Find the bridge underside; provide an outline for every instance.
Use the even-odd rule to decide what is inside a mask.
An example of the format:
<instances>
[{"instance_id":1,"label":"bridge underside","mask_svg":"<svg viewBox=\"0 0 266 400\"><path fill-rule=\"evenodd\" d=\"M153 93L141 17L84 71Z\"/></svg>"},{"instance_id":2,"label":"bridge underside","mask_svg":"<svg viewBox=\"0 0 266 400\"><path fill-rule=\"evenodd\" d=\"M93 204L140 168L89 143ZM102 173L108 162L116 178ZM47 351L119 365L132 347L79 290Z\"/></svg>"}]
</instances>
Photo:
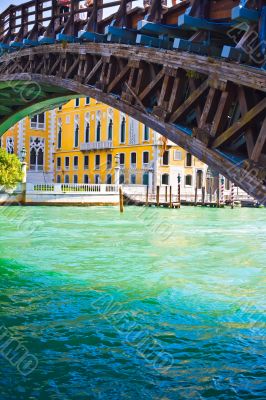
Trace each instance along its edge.
<instances>
[{"instance_id":1,"label":"bridge underside","mask_svg":"<svg viewBox=\"0 0 266 400\"><path fill-rule=\"evenodd\" d=\"M256 198L262 203L266 205L266 100L265 96L266 80L264 71L250 67L193 54L126 45L88 43L84 44L53 45L26 49L19 52L2 56L0 62L0 136L21 118L52 108L72 98L83 96L90 96L124 112L149 126L215 169Z\"/></svg>"}]
</instances>

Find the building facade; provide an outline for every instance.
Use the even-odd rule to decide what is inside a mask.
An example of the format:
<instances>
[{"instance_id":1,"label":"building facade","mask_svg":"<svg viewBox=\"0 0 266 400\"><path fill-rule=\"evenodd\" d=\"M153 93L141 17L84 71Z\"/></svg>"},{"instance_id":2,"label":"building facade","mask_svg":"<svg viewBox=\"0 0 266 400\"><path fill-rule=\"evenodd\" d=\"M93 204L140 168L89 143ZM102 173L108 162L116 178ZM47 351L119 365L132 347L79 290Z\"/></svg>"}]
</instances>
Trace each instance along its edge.
<instances>
[{"instance_id":1,"label":"building facade","mask_svg":"<svg viewBox=\"0 0 266 400\"><path fill-rule=\"evenodd\" d=\"M120 169L119 183L129 185L149 185L153 192L157 186L171 185L176 188L178 179L180 175L182 191L186 193L194 193L196 186L199 190L205 185L207 174L207 166L181 148L166 139L161 135L134 119L93 99L87 97L71 101L54 110L22 120L5 134L2 138L2 146L12 153L20 154L22 147L27 149L28 181L34 183L74 183L78 184L97 183L115 183L115 168L119 163Z\"/></svg>"}]
</instances>

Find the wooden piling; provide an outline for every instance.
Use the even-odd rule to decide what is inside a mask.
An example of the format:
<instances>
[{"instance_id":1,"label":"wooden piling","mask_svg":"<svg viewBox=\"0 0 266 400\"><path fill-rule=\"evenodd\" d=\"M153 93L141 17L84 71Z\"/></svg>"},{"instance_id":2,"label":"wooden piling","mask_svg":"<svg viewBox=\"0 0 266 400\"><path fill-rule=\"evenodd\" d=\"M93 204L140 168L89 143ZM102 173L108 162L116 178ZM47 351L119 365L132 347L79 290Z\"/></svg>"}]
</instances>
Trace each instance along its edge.
<instances>
[{"instance_id":1,"label":"wooden piling","mask_svg":"<svg viewBox=\"0 0 266 400\"><path fill-rule=\"evenodd\" d=\"M150 205L149 204L149 187L147 184L146 193L146 206Z\"/></svg>"},{"instance_id":2,"label":"wooden piling","mask_svg":"<svg viewBox=\"0 0 266 400\"><path fill-rule=\"evenodd\" d=\"M120 213L123 213L124 211L124 206L123 191L121 185L119 188L119 197L120 209Z\"/></svg>"},{"instance_id":3,"label":"wooden piling","mask_svg":"<svg viewBox=\"0 0 266 400\"><path fill-rule=\"evenodd\" d=\"M202 206L206 205L205 204L205 187L202 187Z\"/></svg>"},{"instance_id":4,"label":"wooden piling","mask_svg":"<svg viewBox=\"0 0 266 400\"><path fill-rule=\"evenodd\" d=\"M195 194L194 205L197 206L198 194L198 189L196 185L195 190Z\"/></svg>"},{"instance_id":5,"label":"wooden piling","mask_svg":"<svg viewBox=\"0 0 266 400\"><path fill-rule=\"evenodd\" d=\"M220 189L218 185L217 192L217 208L220 208Z\"/></svg>"},{"instance_id":6,"label":"wooden piling","mask_svg":"<svg viewBox=\"0 0 266 400\"><path fill-rule=\"evenodd\" d=\"M235 203L235 187L234 183L231 183L231 209L234 209Z\"/></svg>"},{"instance_id":7,"label":"wooden piling","mask_svg":"<svg viewBox=\"0 0 266 400\"><path fill-rule=\"evenodd\" d=\"M158 208L160 204L160 186L157 186L156 193L156 202Z\"/></svg>"},{"instance_id":8,"label":"wooden piling","mask_svg":"<svg viewBox=\"0 0 266 400\"><path fill-rule=\"evenodd\" d=\"M172 186L170 186L170 194L169 192L170 200L170 208L174 207L173 206L172 201Z\"/></svg>"},{"instance_id":9,"label":"wooden piling","mask_svg":"<svg viewBox=\"0 0 266 400\"><path fill-rule=\"evenodd\" d=\"M168 188L169 187L165 186L165 200L166 204L168 200Z\"/></svg>"}]
</instances>

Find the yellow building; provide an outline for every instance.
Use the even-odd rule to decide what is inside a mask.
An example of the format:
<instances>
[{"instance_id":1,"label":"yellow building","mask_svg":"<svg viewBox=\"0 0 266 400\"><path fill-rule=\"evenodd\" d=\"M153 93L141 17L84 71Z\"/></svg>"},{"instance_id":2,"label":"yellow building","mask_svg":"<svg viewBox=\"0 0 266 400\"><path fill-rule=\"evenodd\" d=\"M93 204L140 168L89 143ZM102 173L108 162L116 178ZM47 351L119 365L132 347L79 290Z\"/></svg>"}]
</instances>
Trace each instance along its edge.
<instances>
[{"instance_id":1,"label":"yellow building","mask_svg":"<svg viewBox=\"0 0 266 400\"><path fill-rule=\"evenodd\" d=\"M176 187L178 175L180 175L183 189L188 192L194 192L195 185L201 188L205 181L207 166L173 143L164 139L161 135L128 116L90 98L84 98L71 101L58 109L23 120L4 135L2 139L2 146L7 148L9 152L14 152L19 155L23 147L27 149L28 181L35 183L45 182L68 183L115 183L115 169L118 159L120 166L120 182L129 185L148 185L154 189L158 185L171 185Z\"/></svg>"}]
</instances>

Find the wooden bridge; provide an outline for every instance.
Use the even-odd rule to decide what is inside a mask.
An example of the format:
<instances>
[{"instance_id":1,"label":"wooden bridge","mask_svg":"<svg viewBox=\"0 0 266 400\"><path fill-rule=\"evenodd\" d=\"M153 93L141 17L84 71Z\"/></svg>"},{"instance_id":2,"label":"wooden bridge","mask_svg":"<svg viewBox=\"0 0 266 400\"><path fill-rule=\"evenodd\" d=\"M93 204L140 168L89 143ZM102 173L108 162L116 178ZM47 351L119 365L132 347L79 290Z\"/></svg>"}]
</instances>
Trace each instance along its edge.
<instances>
[{"instance_id":1,"label":"wooden bridge","mask_svg":"<svg viewBox=\"0 0 266 400\"><path fill-rule=\"evenodd\" d=\"M103 0L72 1L44 0L33 0L18 6L11 6L0 15L0 135L22 118L54 107L75 97L90 96L122 111L144 123L182 147L227 177L261 202L266 204L266 5L266 0L185 0L169 6L161 0L145 0L143 7L134 7L134 2L126 0L107 2Z\"/></svg>"}]
</instances>

